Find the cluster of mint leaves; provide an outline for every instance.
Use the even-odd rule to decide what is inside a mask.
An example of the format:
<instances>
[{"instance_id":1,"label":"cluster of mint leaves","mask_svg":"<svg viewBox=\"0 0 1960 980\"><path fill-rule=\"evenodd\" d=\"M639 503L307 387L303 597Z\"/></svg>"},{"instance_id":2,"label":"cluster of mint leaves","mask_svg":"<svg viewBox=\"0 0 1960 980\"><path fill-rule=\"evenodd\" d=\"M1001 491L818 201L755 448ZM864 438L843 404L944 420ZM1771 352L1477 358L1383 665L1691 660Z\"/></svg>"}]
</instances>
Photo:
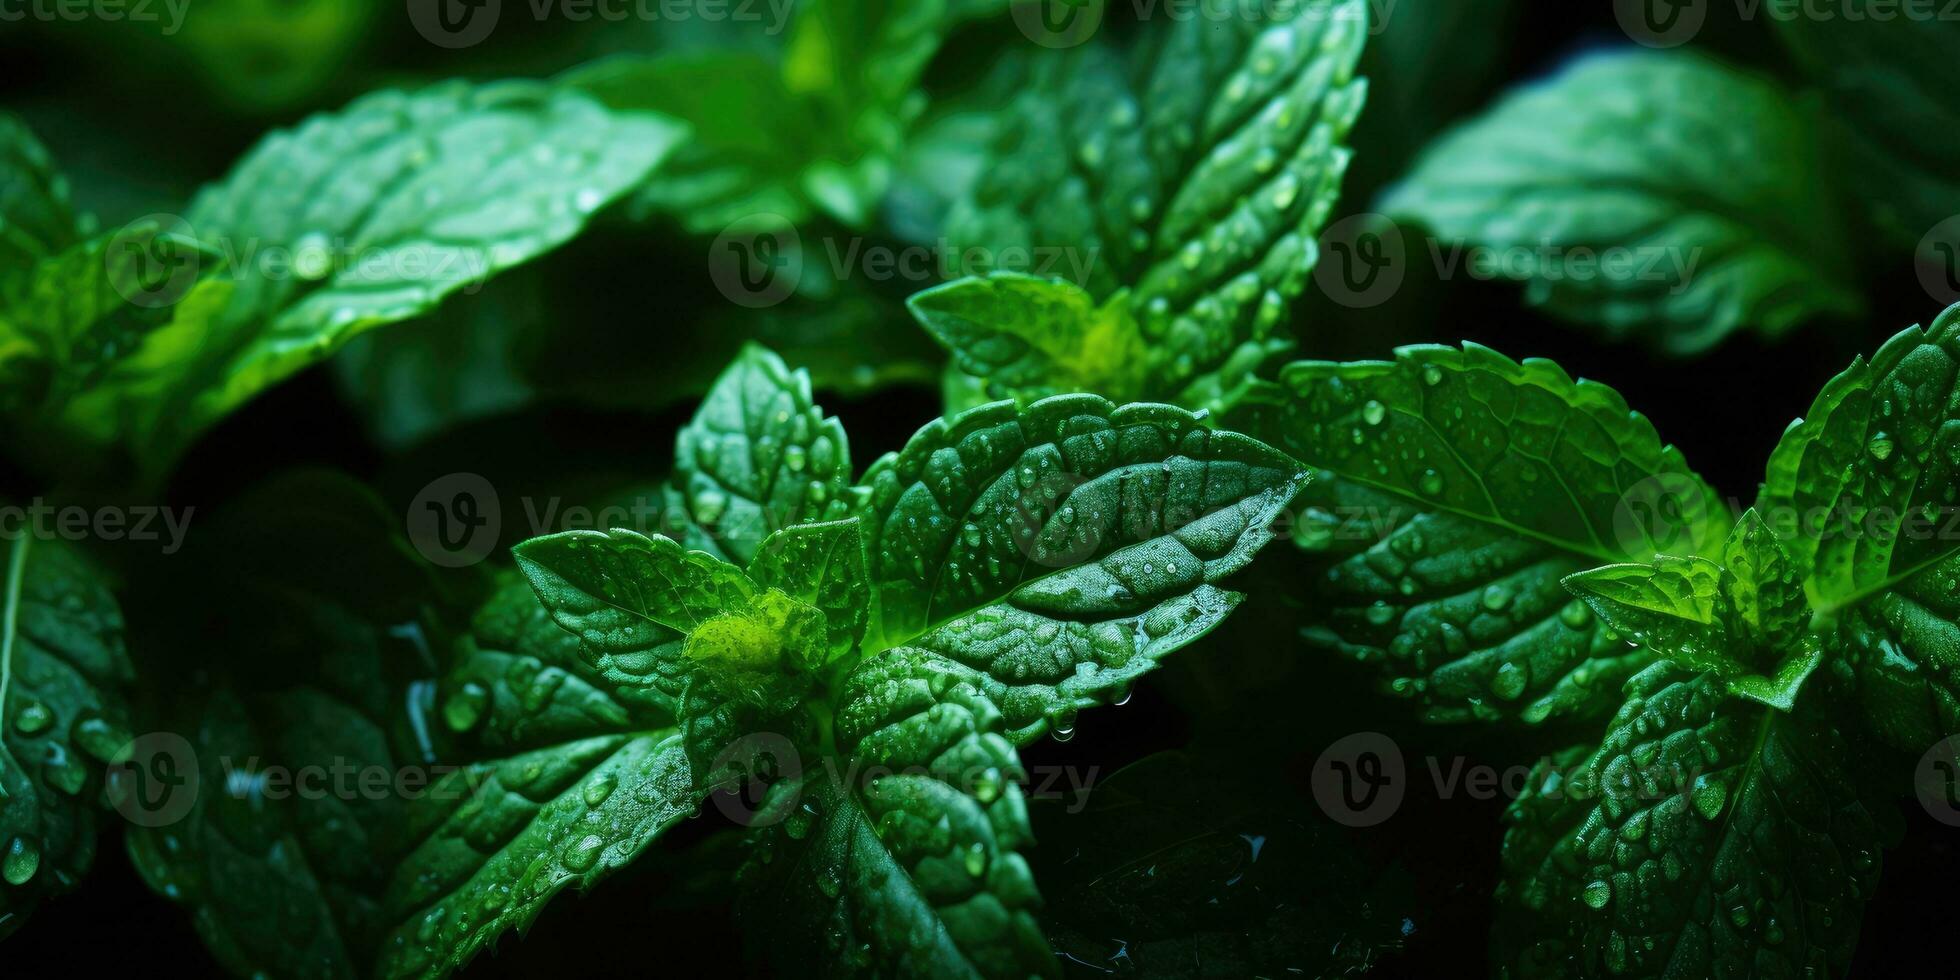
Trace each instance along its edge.
<instances>
[{"instance_id":1,"label":"cluster of mint leaves","mask_svg":"<svg viewBox=\"0 0 1960 980\"><path fill-rule=\"evenodd\" d=\"M1323 560L1309 591L1308 642L1384 669L1389 688L1437 718L1605 723L1605 736L1549 764L1511 811L1496 961L1516 975L1652 975L1843 968L1876 877L1882 801L1848 760L1869 743L1917 752L1953 728L1953 549L1902 528L1953 506L1954 312L1841 374L1777 448L1756 507L1739 518L1611 389L1478 347L1401 349L1393 362L1300 362L1273 369L1349 157L1366 5L1293 5L1278 24L1210 17L1025 60L985 170L943 216L949 239L986 248L1071 248L1096 257L1076 281L965 268L972 276L913 297L913 314L954 356L946 418L854 480L844 430L811 401L809 378L763 350L744 350L682 436L666 498L679 543L619 529L528 542L456 646L431 700L466 764L447 791L387 813L290 813L283 829L250 829L215 808L176 828L132 828L129 847L152 886L189 906L208 945L237 973L442 975L533 916L562 887L595 882L787 746L801 767L768 788L745 879L805 906L784 933L853 972L1009 976L1055 970L1036 923L1017 748L1121 693L1163 655L1204 635L1239 601L1214 583L1246 565L1275 512L1296 500L1296 543ZM622 58L543 83L462 84L374 96L267 141L188 212L190 229L136 229L146 248L201 257L184 298L158 309L120 300L115 236L77 215L48 156L17 123L0 123L0 337L11 436L47 467L73 466L46 431L159 473L215 419L366 329L427 314L459 287L343 273L260 281L211 251L229 238L435 249L487 277L561 243L617 199L705 231L756 211L864 225L891 183L898 143L923 110L912 88L945 34L975 6L823 3L802 11L781 54ZM7 550L0 935L87 870L95 843L92 760L114 762L128 741L130 668L110 577L69 545L20 541ZM1692 154L1734 143L1812 175L1808 123L1770 87L1685 52L1591 57L1436 148L1391 208L1469 240L1502 243L1501 230L1447 223L1514 212L1474 196L1525 122L1569 118L1574 152L1629 134L1652 145L1605 162L1745 178L1760 171ZM1719 293L1574 295L1542 286L1553 307L1621 329L1661 324L1664 346L1691 351L1744 322L1769 328L1857 305L1813 185L1764 174L1675 199L1578 214L1620 223L1573 229L1573 241L1624 242L1636 231L1734 246ZM260 704L215 694L196 730L204 747L258 745L282 714L350 735L348 755L374 758L377 679ZM1684 91L1747 107L1744 139L1699 139ZM309 847L352 826L390 881L325 860ZM1883 163L1919 158L1867 145L1938 138L1855 113L1872 130L1843 140ZM1880 534L1853 538L1784 517L1816 511L1886 517ZM1511 170L1513 202L1562 185L1556 168ZM328 642L360 646L309 598L292 608ZM309 175L304 198L264 197L273 171ZM1937 182L1910 175L1867 190L1937 199ZM276 894L282 929L256 929L248 905ZM738 78L742 112L699 93ZM461 128L501 148L489 157L458 145ZM789 139L754 140L761 107ZM1837 100L1874 99L1818 76ZM1874 220L1910 227L1904 204Z\"/></svg>"}]
</instances>

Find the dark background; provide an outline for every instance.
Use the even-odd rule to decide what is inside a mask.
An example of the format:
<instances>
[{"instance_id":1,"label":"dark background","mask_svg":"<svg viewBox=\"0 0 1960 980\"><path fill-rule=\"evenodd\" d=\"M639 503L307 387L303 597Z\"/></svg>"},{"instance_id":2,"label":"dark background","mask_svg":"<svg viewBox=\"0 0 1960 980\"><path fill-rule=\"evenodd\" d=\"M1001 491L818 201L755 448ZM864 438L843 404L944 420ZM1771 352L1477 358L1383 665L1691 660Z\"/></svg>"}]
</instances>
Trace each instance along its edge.
<instances>
[{"instance_id":1,"label":"dark background","mask_svg":"<svg viewBox=\"0 0 1960 980\"><path fill-rule=\"evenodd\" d=\"M1165 821L1194 831L1175 853L1196 885L1180 898L1144 895L1211 938L1186 950L1151 949L1151 934L1119 935L1063 897L1090 880L1096 839L1057 803L1036 803L1035 872L1054 908L1047 925L1079 974L1198 975L1192 954L1265 945L1309 975L1352 968L1357 949L1378 975L1448 976L1481 970L1501 836L1502 800L1436 799L1423 757L1510 766L1583 738L1584 732L1519 733L1417 724L1404 705L1375 695L1361 671L1282 645L1285 596L1260 595L1221 630L1140 683L1130 704L1085 715L1077 738L1028 747L1028 765L1095 768L1102 778L1163 750L1181 750L1190 807ZM449 75L550 74L594 48L588 29L558 24L461 54L430 47L410 30L397 3L363 13L341 60L301 94L220 99L225 84L192 77L166 59L128 56L148 42L121 32L48 26L0 32L10 108L23 113L75 176L82 203L110 221L176 206L265 132L381 84ZM1868 320L1811 323L1769 343L1743 331L1702 357L1680 361L1596 336L1523 307L1516 287L1497 282L1422 283L1422 261L1398 296L1371 310L1345 311L1311 295L1295 321L1308 357L1380 357L1398 343L1476 340L1518 357L1538 355L1617 388L1725 494L1751 498L1770 447L1826 379L1903 327L1936 314L1903 254L1866 256ZM378 450L323 368L256 400L205 440L168 491L172 503L205 506L290 465L327 464L374 484L399 508L432 476L469 468L505 487L597 472L657 479L689 409L618 414L553 403L467 426L400 456ZM735 859L712 812L591 896L558 898L523 940L509 936L467 976L676 974L697 967L740 972L744 934L717 883ZM8 973L217 972L182 911L147 892L111 830L83 887L44 906L3 951ZM1904 841L1886 854L1882 888L1866 910L1856 975L1901 973L1946 927L1958 856L1952 833L1901 797ZM1451 81L1446 114L1476 111L1503 87L1546 73L1579 49L1627 43L1607 3L1536 4L1495 28L1510 37L1490 70ZM700 246L675 233L610 228L547 260L545 275L591 275L594 266L643 282L664 269L654 329L685 333L692 313L714 305ZM1400 813L1376 829L1347 830L1321 816L1306 783L1317 754L1338 737L1367 729L1390 734L1410 761L1412 785ZM846 421L860 464L895 446L938 407L935 390L908 389L824 403ZM1358 211L1402 171L1407 125L1373 102L1365 114L1341 210ZM1765 24L1726 23L1718 3L1697 45L1772 74L1787 71ZM564 317L647 324L649 296L623 289L588 292ZM953 90L980 67L945 58L931 84ZM0 489L21 497L40 489L24 474L6 473ZM600 47L629 48L660 28L633 27ZM256 68L279 74L280 45L271 44ZM746 936L766 942L766 922Z\"/></svg>"}]
</instances>

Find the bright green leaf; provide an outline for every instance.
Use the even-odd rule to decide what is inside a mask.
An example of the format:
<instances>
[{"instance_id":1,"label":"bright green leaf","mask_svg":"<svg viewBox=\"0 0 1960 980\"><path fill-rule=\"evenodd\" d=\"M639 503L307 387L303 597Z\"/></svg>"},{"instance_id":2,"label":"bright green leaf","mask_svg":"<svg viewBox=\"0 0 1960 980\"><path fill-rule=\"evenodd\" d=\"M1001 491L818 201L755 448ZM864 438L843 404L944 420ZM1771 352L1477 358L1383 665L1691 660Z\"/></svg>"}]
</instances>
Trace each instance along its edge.
<instances>
[{"instance_id":1,"label":"bright green leaf","mask_svg":"<svg viewBox=\"0 0 1960 980\"><path fill-rule=\"evenodd\" d=\"M1244 566L1271 537L1269 525L1306 480L1287 456L1235 433L1211 431L1197 416L1168 406L1139 404L1119 408L1096 396L1072 395L1046 399L1021 412L1003 402L927 425L899 452L874 463L863 481L870 491L862 516L874 587L867 653L905 644L927 649L1001 705L1015 739L1031 738L1050 726L1065 733L1078 707L1119 698L1134 678L1217 624L1239 600L1215 584Z\"/></svg>"},{"instance_id":2,"label":"bright green leaf","mask_svg":"<svg viewBox=\"0 0 1960 980\"><path fill-rule=\"evenodd\" d=\"M821 519L831 502L841 499L850 485L851 469L848 440L841 424L814 404L808 372L789 369L779 356L751 343L721 375L677 440L673 481L687 514L717 548L739 564L747 565L768 533L793 525Z\"/></svg>"},{"instance_id":3,"label":"bright green leaf","mask_svg":"<svg viewBox=\"0 0 1960 980\"><path fill-rule=\"evenodd\" d=\"M1031 62L1029 76L999 133L995 162L948 218L949 244L968 275L1009 268L1069 278L1102 302L1128 286L1145 350L1140 396L1203 408L1234 389L1263 359L1289 345L1281 330L1289 304L1302 290L1317 256L1316 235L1335 199L1350 154L1342 144L1363 103L1365 84L1353 77L1367 28L1367 6L1358 0L1285 4L1253 17L1231 0L1206 0L1186 18L1145 36L1126 55L1099 40ZM989 377L991 396L1027 398L1016 385Z\"/></svg>"},{"instance_id":4,"label":"bright green leaf","mask_svg":"<svg viewBox=\"0 0 1960 980\"><path fill-rule=\"evenodd\" d=\"M1461 349L1433 346L1402 347L1393 361L1297 362L1281 370L1279 383L1257 387L1228 414L1223 424L1266 440L1305 462L1317 473L1302 501L1294 538L1326 563L1313 586L1308 641L1382 668L1395 693L1419 698L1438 719L1518 715L1531 723L1568 714L1602 716L1612 710L1613 690L1644 662L1558 584L1561 577L1600 565L1653 558L1657 554L1713 554L1725 538L1729 514L1720 499L1615 391L1592 381L1574 381L1549 360L1514 362L1487 348L1468 343Z\"/></svg>"},{"instance_id":5,"label":"bright green leaf","mask_svg":"<svg viewBox=\"0 0 1960 980\"><path fill-rule=\"evenodd\" d=\"M869 578L859 521L852 519L800 526L781 529L765 539L747 571L760 587L778 589L824 613L829 647L824 663L846 656L861 641L868 617Z\"/></svg>"},{"instance_id":6,"label":"bright green leaf","mask_svg":"<svg viewBox=\"0 0 1960 980\"><path fill-rule=\"evenodd\" d=\"M1951 678L1960 661L1960 541L1954 519L1960 512L1960 358L1960 306L1947 310L1928 328L1911 328L1890 339L1869 361L1861 358L1825 385L1805 417L1788 428L1772 454L1756 507L1779 534L1805 579L1805 588L1830 646L1851 667L1854 697L1877 732L1893 743L1916 753L1960 727L1960 691Z\"/></svg>"},{"instance_id":7,"label":"bright green leaf","mask_svg":"<svg viewBox=\"0 0 1960 980\"><path fill-rule=\"evenodd\" d=\"M1069 282L1009 273L996 273L980 278L969 277L913 295L906 304L922 325L954 354L960 370L1032 400L1054 394L1091 391L1122 402L1142 395L1145 384L1146 346L1129 308L1127 292L1120 291L1099 307L1085 290Z\"/></svg>"}]
</instances>

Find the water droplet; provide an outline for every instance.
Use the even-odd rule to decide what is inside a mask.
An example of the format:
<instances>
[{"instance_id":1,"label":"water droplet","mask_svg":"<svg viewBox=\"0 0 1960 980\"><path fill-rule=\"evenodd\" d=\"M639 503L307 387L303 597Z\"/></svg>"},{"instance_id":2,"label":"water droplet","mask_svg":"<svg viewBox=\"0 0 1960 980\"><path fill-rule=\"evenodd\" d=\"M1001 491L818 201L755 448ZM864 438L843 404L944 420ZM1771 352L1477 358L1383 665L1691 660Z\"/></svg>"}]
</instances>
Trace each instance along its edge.
<instances>
[{"instance_id":1,"label":"water droplet","mask_svg":"<svg viewBox=\"0 0 1960 980\"><path fill-rule=\"evenodd\" d=\"M969 875L977 877L983 874L986 868L987 855L983 844L976 841L968 846L964 859L964 865Z\"/></svg>"},{"instance_id":2,"label":"water droplet","mask_svg":"<svg viewBox=\"0 0 1960 980\"><path fill-rule=\"evenodd\" d=\"M563 853L563 862L568 869L574 872L581 873L591 869L597 862L598 858L604 847L604 842L599 836L588 834L567 846Z\"/></svg>"},{"instance_id":3,"label":"water droplet","mask_svg":"<svg viewBox=\"0 0 1960 980\"><path fill-rule=\"evenodd\" d=\"M35 876L39 868L41 855L38 843L24 836L17 836L10 842L4 855L0 860L0 874L9 884L17 886L24 885Z\"/></svg>"},{"instance_id":4,"label":"water droplet","mask_svg":"<svg viewBox=\"0 0 1960 980\"><path fill-rule=\"evenodd\" d=\"M1364 419L1370 426L1382 424L1386 417L1386 409L1381 402L1370 399L1363 407L1362 414Z\"/></svg>"},{"instance_id":5,"label":"water droplet","mask_svg":"<svg viewBox=\"0 0 1960 980\"><path fill-rule=\"evenodd\" d=\"M1612 892L1612 886L1605 880L1594 880L1585 886L1582 893L1583 900L1587 906L1596 910L1605 908L1611 902Z\"/></svg>"},{"instance_id":6,"label":"water droplet","mask_svg":"<svg viewBox=\"0 0 1960 980\"><path fill-rule=\"evenodd\" d=\"M1441 383L1443 379L1443 371L1438 365L1428 364L1422 368L1422 378L1425 385L1433 387Z\"/></svg>"},{"instance_id":7,"label":"water droplet","mask_svg":"<svg viewBox=\"0 0 1960 980\"><path fill-rule=\"evenodd\" d=\"M1443 490L1444 482L1440 473L1433 468L1424 470L1418 481L1418 487L1424 494L1431 495L1439 494Z\"/></svg>"},{"instance_id":8,"label":"water droplet","mask_svg":"<svg viewBox=\"0 0 1960 980\"><path fill-rule=\"evenodd\" d=\"M1512 602L1513 592L1509 586L1501 583L1492 583L1483 590L1481 597L1481 603L1484 608L1493 612L1503 610Z\"/></svg>"},{"instance_id":9,"label":"water droplet","mask_svg":"<svg viewBox=\"0 0 1960 980\"><path fill-rule=\"evenodd\" d=\"M1723 812L1726 801L1726 786L1719 780L1705 776L1698 778L1692 793L1692 801L1696 810L1704 819L1713 820Z\"/></svg>"},{"instance_id":10,"label":"water droplet","mask_svg":"<svg viewBox=\"0 0 1960 980\"><path fill-rule=\"evenodd\" d=\"M1560 611L1560 619L1568 627L1576 630L1586 628L1592 621L1592 611L1581 600L1573 599L1566 604Z\"/></svg>"},{"instance_id":11,"label":"water droplet","mask_svg":"<svg viewBox=\"0 0 1960 980\"><path fill-rule=\"evenodd\" d=\"M1888 459L1894 449L1894 441L1886 432L1879 432L1872 436L1867 445L1867 449L1873 458L1882 461Z\"/></svg>"},{"instance_id":12,"label":"water droplet","mask_svg":"<svg viewBox=\"0 0 1960 980\"><path fill-rule=\"evenodd\" d=\"M489 691L481 684L471 680L452 692L445 700L443 707L444 721L454 732L465 732L471 730L481 721L490 698Z\"/></svg>"},{"instance_id":13,"label":"water droplet","mask_svg":"<svg viewBox=\"0 0 1960 980\"><path fill-rule=\"evenodd\" d=\"M1527 686L1528 679L1527 670L1516 663L1505 663L1492 676L1491 686L1493 693L1504 700L1512 700L1521 695Z\"/></svg>"},{"instance_id":14,"label":"water droplet","mask_svg":"<svg viewBox=\"0 0 1960 980\"><path fill-rule=\"evenodd\" d=\"M1395 608L1385 601L1378 600L1366 607L1365 616L1368 622L1377 626L1386 625L1395 618Z\"/></svg>"},{"instance_id":15,"label":"water droplet","mask_svg":"<svg viewBox=\"0 0 1960 980\"><path fill-rule=\"evenodd\" d=\"M583 799L588 807L596 808L602 805L609 797L618 784L615 776L609 773L601 773L586 785L583 792Z\"/></svg>"},{"instance_id":16,"label":"water droplet","mask_svg":"<svg viewBox=\"0 0 1960 980\"><path fill-rule=\"evenodd\" d=\"M24 736L33 736L48 729L54 721L54 714L47 706L38 701L33 701L24 706L15 717L15 731Z\"/></svg>"}]
</instances>

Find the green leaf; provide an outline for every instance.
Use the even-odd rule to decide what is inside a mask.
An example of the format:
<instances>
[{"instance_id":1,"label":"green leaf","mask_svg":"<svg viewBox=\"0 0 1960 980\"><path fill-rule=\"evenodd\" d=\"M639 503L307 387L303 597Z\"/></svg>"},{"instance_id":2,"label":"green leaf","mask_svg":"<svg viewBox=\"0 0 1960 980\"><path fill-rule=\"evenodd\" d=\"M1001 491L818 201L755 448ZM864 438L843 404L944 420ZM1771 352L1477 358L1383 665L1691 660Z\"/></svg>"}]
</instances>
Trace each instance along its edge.
<instances>
[{"instance_id":1,"label":"green leaf","mask_svg":"<svg viewBox=\"0 0 1960 980\"><path fill-rule=\"evenodd\" d=\"M858 519L845 520L780 529L764 541L747 571L760 587L777 589L825 614L828 651L823 664L847 656L862 639L868 618L869 576Z\"/></svg>"},{"instance_id":2,"label":"green leaf","mask_svg":"<svg viewBox=\"0 0 1960 980\"><path fill-rule=\"evenodd\" d=\"M1945 14L1938 16L1857 17L1818 18L1803 16L1773 18L1778 33L1798 63L1824 91L1828 110L1818 115L1843 159L1840 169L1857 190L1855 200L1868 211L1875 224L1900 244L1911 245L1954 213L1954 201L1960 200L1960 180L1953 175L1960 164L1960 69L1952 54L1960 44L1960 22Z\"/></svg>"},{"instance_id":3,"label":"green leaf","mask_svg":"<svg viewBox=\"0 0 1960 980\"><path fill-rule=\"evenodd\" d=\"M916 650L897 648L863 662L846 682L837 718L837 745L846 763L843 780L815 778L802 785L802 806L815 813L793 813L758 841L758 859L745 873L760 894L749 902L747 918L770 921L771 944L787 963L828 962L837 974L998 978L1060 975L1034 916L1041 902L1022 850L1033 843L1020 784L1027 777L1017 753L1002 732L1002 714L978 688Z\"/></svg>"},{"instance_id":4,"label":"green leaf","mask_svg":"<svg viewBox=\"0 0 1960 980\"><path fill-rule=\"evenodd\" d=\"M811 0L797 5L780 51L717 50L612 58L569 72L562 80L615 109L654 112L687 122L694 134L639 194L640 205L677 216L691 232L714 233L735 222L770 214L793 224L803 222L815 208L854 228L867 225L884 192L908 127L925 105L917 83L945 35L965 14L941 0L907 3L884 0Z\"/></svg>"},{"instance_id":5,"label":"green leaf","mask_svg":"<svg viewBox=\"0 0 1960 980\"><path fill-rule=\"evenodd\" d=\"M56 168L49 153L22 121L9 114L0 113L0 270L11 270L57 253L76 243L82 228L72 205L68 184Z\"/></svg>"},{"instance_id":6,"label":"green leaf","mask_svg":"<svg viewBox=\"0 0 1960 980\"><path fill-rule=\"evenodd\" d=\"M316 665L317 679L271 690L251 690L238 681L217 680L201 693L179 692L162 731L184 733L198 773L194 788L173 790L194 796L182 818L152 826L147 821L126 830L130 859L151 889L186 908L201 938L217 960L233 975L361 976L382 924L378 895L399 849L406 774L427 775L410 756L397 753L391 724L399 707L384 676L386 633L331 599L259 594L263 621L280 623L261 655Z\"/></svg>"},{"instance_id":7,"label":"green leaf","mask_svg":"<svg viewBox=\"0 0 1960 980\"><path fill-rule=\"evenodd\" d=\"M380 976L442 976L459 967L509 929L526 927L551 898L568 885L588 886L634 859L663 832L690 814L701 800L674 718L683 681L678 638L645 655L640 675L621 670L619 659L597 655L555 624L526 584L512 576L482 607L440 687L441 717L469 760L412 802L405 822L410 846L386 893Z\"/></svg>"},{"instance_id":8,"label":"green leaf","mask_svg":"<svg viewBox=\"0 0 1960 980\"><path fill-rule=\"evenodd\" d=\"M1099 307L1086 290L1069 282L1009 273L995 273L982 278L970 277L912 295L907 304L912 313L931 334L954 353L958 370L986 379L999 390L1012 391L1029 400L1078 391L1095 392L1120 401L1140 396L1145 386L1146 343L1129 309L1127 292L1120 291Z\"/></svg>"},{"instance_id":9,"label":"green leaf","mask_svg":"<svg viewBox=\"0 0 1960 980\"><path fill-rule=\"evenodd\" d=\"M1850 775L1850 748L1809 699L1793 714L1729 696L1721 679L1657 662L1627 683L1627 699L1597 750L1542 763L1527 781L1525 794L1509 809L1495 949L1498 971L1519 977L1662 977L1842 975L1848 968L1865 901L1875 886L1881 843L1875 814Z\"/></svg>"},{"instance_id":10,"label":"green leaf","mask_svg":"<svg viewBox=\"0 0 1960 980\"><path fill-rule=\"evenodd\" d=\"M1807 631L1808 615L1799 575L1756 510L1745 512L1723 550L1724 563L1701 558L1657 557L1652 564L1611 565L1566 577L1563 584L1586 602L1609 626L1692 672L1713 671L1732 692L1789 711L1802 684L1823 658L1821 642Z\"/></svg>"},{"instance_id":11,"label":"green leaf","mask_svg":"<svg viewBox=\"0 0 1960 980\"><path fill-rule=\"evenodd\" d=\"M1593 381L1574 381L1549 360L1515 362L1481 345L1401 347L1393 361L1297 362L1281 370L1279 383L1259 386L1227 414L1224 424L1275 444L1315 470L1295 528L1297 542L1320 559L1309 608L1319 610L1304 633L1309 642L1383 669L1392 692L1419 698L1438 720L1518 716L1531 723L1567 715L1602 716L1612 710L1614 688L1645 662L1558 584L1565 576L1603 564L1650 559L1657 553L1713 555L1724 539L1729 515L1718 496L1617 392Z\"/></svg>"},{"instance_id":12,"label":"green leaf","mask_svg":"<svg viewBox=\"0 0 1960 980\"><path fill-rule=\"evenodd\" d=\"M96 796L102 781L91 762L109 762L128 740L128 717L122 691L134 678L124 647L122 613L98 570L68 544L24 534L4 545L4 593L0 593L0 939L19 929L40 901L71 891L92 863L96 844Z\"/></svg>"},{"instance_id":13,"label":"green leaf","mask_svg":"<svg viewBox=\"0 0 1960 980\"><path fill-rule=\"evenodd\" d=\"M1234 388L1265 358L1289 345L1280 333L1289 303L1301 292L1317 256L1316 234L1335 199L1350 154L1341 144L1361 108L1366 84L1352 77L1366 33L1367 7L1357 0L1288 4L1266 16L1247 17L1231 0L1205 0L1196 10L1122 54L1100 41L1035 60L999 134L994 163L947 219L951 250L969 275L1013 268L1068 277L1103 302L1127 286L1140 331L1144 355L1140 396L1203 408ZM1023 398L1060 387L1060 378L1033 393L989 376L991 396Z\"/></svg>"},{"instance_id":14,"label":"green leaf","mask_svg":"<svg viewBox=\"0 0 1960 980\"><path fill-rule=\"evenodd\" d=\"M364 330L427 313L453 292L473 292L493 275L554 248L576 234L592 215L643 179L681 135L679 127L652 116L610 113L579 93L530 82L448 83L413 93L381 92L268 138L244 158L225 180L202 191L189 212L188 223L228 263L237 288L223 328L175 366L179 375L155 391L124 434L155 461L166 461L204 427L272 384L321 359Z\"/></svg>"},{"instance_id":15,"label":"green leaf","mask_svg":"<svg viewBox=\"0 0 1960 980\"><path fill-rule=\"evenodd\" d=\"M765 536L781 528L822 518L830 502L839 499L850 485L851 467L848 439L841 424L814 404L808 372L789 369L779 356L751 343L721 375L677 440L674 481L687 513L718 549L739 564L747 565Z\"/></svg>"},{"instance_id":16,"label":"green leaf","mask_svg":"<svg viewBox=\"0 0 1960 980\"><path fill-rule=\"evenodd\" d=\"M1242 435L1209 430L1196 415L1165 405L1118 406L1091 395L1046 398L1023 411L1001 402L927 425L900 451L875 462L862 481L870 494L861 512L874 589L866 653L906 645L926 649L1000 705L1015 740L1026 740L1049 728L1066 735L1076 708L1119 698L1135 678L1221 621L1240 598L1215 584L1243 567L1272 536L1268 527L1306 480L1288 457Z\"/></svg>"},{"instance_id":17,"label":"green leaf","mask_svg":"<svg viewBox=\"0 0 1960 980\"><path fill-rule=\"evenodd\" d=\"M380 898L389 873L402 853L406 801L423 787L440 728L422 716L427 704L416 681L433 670L425 645L444 597L423 561L400 539L400 516L353 479L323 471L295 471L251 488L199 520L184 549L133 571L130 608L144 610L144 662L173 667L147 670L140 722L147 734L132 745L122 812L130 861L153 891L182 907L217 961L233 975L353 977L366 975L383 927Z\"/></svg>"},{"instance_id":18,"label":"green leaf","mask_svg":"<svg viewBox=\"0 0 1960 980\"><path fill-rule=\"evenodd\" d=\"M1790 425L1771 456L1756 507L1779 534L1805 578L1805 590L1834 658L1842 658L1853 677L1853 695L1874 730L1896 746L1917 752L1960 727L1960 688L1952 681L1960 653L1960 541L1954 526L1960 510L1960 386L1960 306L1945 311L1929 328L1913 327L1892 338L1868 361L1861 358L1825 385L1804 419Z\"/></svg>"},{"instance_id":19,"label":"green leaf","mask_svg":"<svg viewBox=\"0 0 1960 980\"><path fill-rule=\"evenodd\" d=\"M627 659L646 654L716 615L744 604L755 593L755 586L739 568L662 536L648 537L626 528L577 530L526 540L513 549L518 565L558 624L604 655Z\"/></svg>"},{"instance_id":20,"label":"green leaf","mask_svg":"<svg viewBox=\"0 0 1960 980\"><path fill-rule=\"evenodd\" d=\"M1744 326L1775 336L1808 317L1859 312L1863 302L1842 276L1849 265L1808 122L1773 85L1695 54L1640 49L1586 54L1555 76L1515 91L1482 116L1438 140L1380 206L1393 217L1421 222L1441 237L1440 254L1473 276L1480 257L1508 277L1526 280L1528 300L1617 336L1637 335L1675 354L1699 352Z\"/></svg>"}]
</instances>

